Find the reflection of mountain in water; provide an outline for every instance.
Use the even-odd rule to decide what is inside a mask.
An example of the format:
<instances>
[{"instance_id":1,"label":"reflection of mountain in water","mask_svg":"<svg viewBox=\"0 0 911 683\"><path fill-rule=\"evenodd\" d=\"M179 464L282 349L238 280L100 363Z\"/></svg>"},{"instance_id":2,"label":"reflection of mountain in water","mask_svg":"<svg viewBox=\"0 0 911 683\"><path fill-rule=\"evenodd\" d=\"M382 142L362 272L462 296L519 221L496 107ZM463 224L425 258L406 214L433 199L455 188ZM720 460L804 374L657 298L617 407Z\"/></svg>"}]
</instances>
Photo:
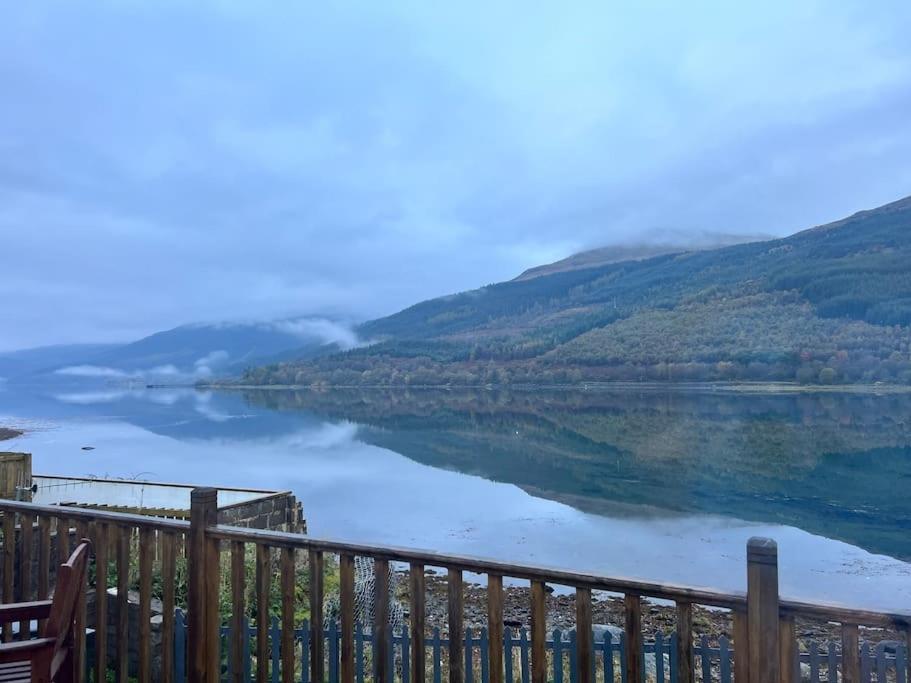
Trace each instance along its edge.
<instances>
[{"instance_id":1,"label":"reflection of mountain in water","mask_svg":"<svg viewBox=\"0 0 911 683\"><path fill-rule=\"evenodd\" d=\"M763 522L783 523L903 559L911 558L911 508L907 497L911 487L911 396L813 395L755 395L633 390L618 392L307 392L250 392L245 395L249 404L281 410L301 410L364 424L358 438L396 451L419 462L516 484L537 495L563 501L586 511L617 513L618 507L633 506L676 512L704 512Z\"/></svg>"},{"instance_id":2,"label":"reflection of mountain in water","mask_svg":"<svg viewBox=\"0 0 911 683\"><path fill-rule=\"evenodd\" d=\"M80 419L84 420L117 418L153 433L182 441L209 440L246 441L272 439L296 432L308 426L319 427L323 421L313 415L289 414L248 403L239 394L196 391L188 388L145 390L130 390L113 387L80 392L66 391L50 394L19 391L0 392L0 415L24 416L32 420Z\"/></svg>"},{"instance_id":3,"label":"reflection of mountain in water","mask_svg":"<svg viewBox=\"0 0 911 683\"><path fill-rule=\"evenodd\" d=\"M911 508L906 499L911 487L911 396L813 395L752 395L662 390L543 392L346 391L197 392L191 390L119 391L44 396L0 391L0 413L50 419L120 419L162 436L187 441L275 442L308 427L319 428L326 419L359 423L358 439L396 451L420 463L514 484L538 496L562 501L579 509L610 516L709 513L756 521L784 523L902 559L911 558Z\"/></svg>"}]
</instances>

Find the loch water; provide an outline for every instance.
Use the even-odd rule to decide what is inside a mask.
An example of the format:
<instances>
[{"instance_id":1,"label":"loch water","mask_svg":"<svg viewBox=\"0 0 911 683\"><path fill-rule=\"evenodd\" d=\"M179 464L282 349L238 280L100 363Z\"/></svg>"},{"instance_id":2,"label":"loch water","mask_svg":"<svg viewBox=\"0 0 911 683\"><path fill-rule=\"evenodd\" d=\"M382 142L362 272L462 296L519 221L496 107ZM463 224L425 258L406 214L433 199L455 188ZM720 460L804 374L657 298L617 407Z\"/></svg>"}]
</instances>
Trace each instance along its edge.
<instances>
[{"instance_id":1,"label":"loch water","mask_svg":"<svg viewBox=\"0 0 911 683\"><path fill-rule=\"evenodd\" d=\"M199 391L194 389L58 388L0 390L0 424L26 428L24 436L0 443L3 450L32 452L34 472L292 490L302 502L311 535L402 545L723 589L743 589L745 544L750 535L771 536L779 543L783 595L885 609L911 609L911 394L791 393L678 389L660 386L589 390L467 390Z\"/></svg>"}]
</instances>

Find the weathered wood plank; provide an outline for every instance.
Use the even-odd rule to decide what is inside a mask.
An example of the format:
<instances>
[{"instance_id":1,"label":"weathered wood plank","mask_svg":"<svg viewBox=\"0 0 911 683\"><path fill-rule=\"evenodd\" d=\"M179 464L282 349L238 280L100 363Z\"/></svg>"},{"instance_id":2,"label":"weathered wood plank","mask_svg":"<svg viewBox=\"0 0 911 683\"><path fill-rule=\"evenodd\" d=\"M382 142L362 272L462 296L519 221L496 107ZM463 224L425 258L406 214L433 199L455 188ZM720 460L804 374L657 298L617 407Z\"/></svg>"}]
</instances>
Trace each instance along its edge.
<instances>
[{"instance_id":1,"label":"weathered wood plank","mask_svg":"<svg viewBox=\"0 0 911 683\"><path fill-rule=\"evenodd\" d=\"M735 683L744 683L748 681L749 671L749 633L747 623L747 616L745 611L734 611L733 616L734 660L734 675Z\"/></svg>"},{"instance_id":2,"label":"weathered wood plank","mask_svg":"<svg viewBox=\"0 0 911 683\"><path fill-rule=\"evenodd\" d=\"M236 683L244 683L244 653L248 645L246 637L245 618L245 544L235 540L231 545L231 579L232 601L231 630L231 662L232 680Z\"/></svg>"},{"instance_id":3,"label":"weathered wood plank","mask_svg":"<svg viewBox=\"0 0 911 683\"><path fill-rule=\"evenodd\" d=\"M38 534L37 599L42 600L46 599L49 595L50 554L51 536L51 518L46 516L40 516L38 519Z\"/></svg>"},{"instance_id":4,"label":"weathered wood plank","mask_svg":"<svg viewBox=\"0 0 911 683\"><path fill-rule=\"evenodd\" d=\"M843 683L860 683L859 630L857 624L842 624L842 679Z\"/></svg>"},{"instance_id":5,"label":"weathered wood plank","mask_svg":"<svg viewBox=\"0 0 911 683\"><path fill-rule=\"evenodd\" d=\"M779 637L780 641L779 648L780 659L779 661L780 683L800 683L799 679L795 681L795 665L797 654L797 648L795 622L793 617L787 615L780 617L779 630Z\"/></svg>"},{"instance_id":6,"label":"weathered wood plank","mask_svg":"<svg viewBox=\"0 0 911 683\"><path fill-rule=\"evenodd\" d=\"M293 683L295 662L294 641L295 577L295 549L283 548L281 552L281 589L282 603L281 668L282 683Z\"/></svg>"},{"instance_id":7,"label":"weathered wood plank","mask_svg":"<svg viewBox=\"0 0 911 683\"><path fill-rule=\"evenodd\" d=\"M902 623L900 630L906 647L905 653L906 675L905 679L906 683L911 683L911 619L909 621Z\"/></svg>"},{"instance_id":8,"label":"weathered wood plank","mask_svg":"<svg viewBox=\"0 0 911 683\"><path fill-rule=\"evenodd\" d=\"M256 599L257 603L256 638L256 683L268 683L268 664L269 660L268 641L269 615L270 563L270 547L263 544L256 544Z\"/></svg>"},{"instance_id":9,"label":"weathered wood plank","mask_svg":"<svg viewBox=\"0 0 911 683\"><path fill-rule=\"evenodd\" d=\"M80 593L76 606L74 626L74 658L76 673L76 683L84 683L86 672L86 637L88 576L86 571L83 589ZM67 552L67 558L82 540L90 538L89 523L84 520L73 520L72 524L75 531L75 536L69 544Z\"/></svg>"},{"instance_id":10,"label":"weathered wood plank","mask_svg":"<svg viewBox=\"0 0 911 683\"><path fill-rule=\"evenodd\" d=\"M374 658L375 679L377 683L393 683L387 679L391 654L389 650L387 634L389 626L389 562L383 559L376 559L374 563L375 583L374 608L374 622L372 626Z\"/></svg>"},{"instance_id":11,"label":"weathered wood plank","mask_svg":"<svg viewBox=\"0 0 911 683\"><path fill-rule=\"evenodd\" d=\"M79 521L61 518L58 521L57 531L58 543L58 564L67 560L81 540L78 530L79 526Z\"/></svg>"},{"instance_id":12,"label":"weathered wood plank","mask_svg":"<svg viewBox=\"0 0 911 683\"><path fill-rule=\"evenodd\" d=\"M221 557L221 542L207 533L203 535L205 542L204 549L206 556L206 575L211 578L204 584L205 591L206 617L205 621L206 635L206 679L208 683L219 683L221 679L221 658L220 654L221 640L220 598L221 573L220 569ZM217 504L210 509L211 519L209 523L213 524L217 522Z\"/></svg>"},{"instance_id":13,"label":"weathered wood plank","mask_svg":"<svg viewBox=\"0 0 911 683\"><path fill-rule=\"evenodd\" d=\"M576 660L578 669L577 680L581 683L593 683L594 661L593 627L592 618L592 598L590 588L577 588L575 594L576 622Z\"/></svg>"},{"instance_id":14,"label":"weathered wood plank","mask_svg":"<svg viewBox=\"0 0 911 683\"><path fill-rule=\"evenodd\" d=\"M323 552L318 550L311 550L308 555L310 587L309 596L311 639L310 647L311 665L311 681L315 683L322 682L325 677L325 651L323 606L324 598L324 577L325 569Z\"/></svg>"},{"instance_id":15,"label":"weathered wood plank","mask_svg":"<svg viewBox=\"0 0 911 683\"><path fill-rule=\"evenodd\" d=\"M17 601L26 602L33 600L33 588L32 579L33 573L31 568L32 556L34 515L23 513L20 517L20 535L19 582L20 586ZM20 621L19 639L24 640L29 638L29 621Z\"/></svg>"},{"instance_id":16,"label":"weathered wood plank","mask_svg":"<svg viewBox=\"0 0 911 683\"><path fill-rule=\"evenodd\" d=\"M410 658L410 669L411 683L424 683L426 676L425 641L426 619L426 605L424 565L417 563L412 563L409 570L410 586L410 603L409 610L411 643Z\"/></svg>"},{"instance_id":17,"label":"weathered wood plank","mask_svg":"<svg viewBox=\"0 0 911 683\"><path fill-rule=\"evenodd\" d=\"M41 515L37 520L38 527L37 549L38 553L37 566L37 600L47 599L50 594L50 563L51 555L50 551L51 537L51 518ZM46 622L43 618L37 622L38 633L43 634Z\"/></svg>"},{"instance_id":18,"label":"weathered wood plank","mask_svg":"<svg viewBox=\"0 0 911 683\"><path fill-rule=\"evenodd\" d=\"M627 593L625 597L625 623L627 679L629 683L639 683L644 682L642 662L641 596Z\"/></svg>"},{"instance_id":19,"label":"weathered wood plank","mask_svg":"<svg viewBox=\"0 0 911 683\"><path fill-rule=\"evenodd\" d=\"M748 587L747 606L747 621L749 645L749 683L778 683L780 676L780 649L778 587L777 544L770 539L751 538L747 546L747 566Z\"/></svg>"},{"instance_id":20,"label":"weathered wood plank","mask_svg":"<svg viewBox=\"0 0 911 683\"><path fill-rule=\"evenodd\" d=\"M162 683L173 683L174 677L174 651L173 647L175 634L175 598L176 556L178 539L173 532L161 532L161 566L162 588L162 650L161 655Z\"/></svg>"},{"instance_id":21,"label":"weathered wood plank","mask_svg":"<svg viewBox=\"0 0 911 683\"><path fill-rule=\"evenodd\" d=\"M532 581L531 586L531 649L532 683L546 683L547 677L546 631L546 588L543 581Z\"/></svg>"},{"instance_id":22,"label":"weathered wood plank","mask_svg":"<svg viewBox=\"0 0 911 683\"><path fill-rule=\"evenodd\" d=\"M217 542L213 545L214 538L209 537L207 529L217 523L217 489L210 487L198 487L191 490L191 525L185 539L188 564L188 675L190 683L214 683L219 678L218 662L219 638L213 636L217 633L218 588L219 584Z\"/></svg>"},{"instance_id":23,"label":"weathered wood plank","mask_svg":"<svg viewBox=\"0 0 911 683\"><path fill-rule=\"evenodd\" d=\"M492 573L488 578L487 596L488 604L488 654L490 683L504 683L503 639L504 619L503 584L502 576Z\"/></svg>"},{"instance_id":24,"label":"weathered wood plank","mask_svg":"<svg viewBox=\"0 0 911 683\"><path fill-rule=\"evenodd\" d=\"M685 602L677 602L676 607L677 645L677 683L693 683L694 679L693 634L693 607L691 603Z\"/></svg>"},{"instance_id":25,"label":"weathered wood plank","mask_svg":"<svg viewBox=\"0 0 911 683\"><path fill-rule=\"evenodd\" d=\"M464 634L463 607L463 579L462 570L449 568L447 574L448 598L448 610L449 644L448 648L449 658L449 683L463 683L465 674L464 669L464 643L463 638Z\"/></svg>"},{"instance_id":26,"label":"weathered wood plank","mask_svg":"<svg viewBox=\"0 0 911 683\"><path fill-rule=\"evenodd\" d=\"M140 683L151 683L151 609L152 573L156 543L155 538L155 531L150 529L143 529L139 531L140 539L138 551L139 555L139 628L138 651L139 679Z\"/></svg>"},{"instance_id":27,"label":"weathered wood plank","mask_svg":"<svg viewBox=\"0 0 911 683\"><path fill-rule=\"evenodd\" d=\"M911 683L911 619L909 621L902 623L900 630L906 647L905 653L906 675L905 679L906 683Z\"/></svg>"},{"instance_id":28,"label":"weathered wood plank","mask_svg":"<svg viewBox=\"0 0 911 683\"><path fill-rule=\"evenodd\" d=\"M354 613L355 608L354 583L354 556L343 552L339 559L340 601L341 651L341 683L355 683L355 647L354 638L355 634Z\"/></svg>"},{"instance_id":29,"label":"weathered wood plank","mask_svg":"<svg viewBox=\"0 0 911 683\"><path fill-rule=\"evenodd\" d=\"M113 527L116 539L117 603L116 658L117 665L116 670L118 683L128 683L129 655L129 606L128 602L131 528L122 526Z\"/></svg>"},{"instance_id":30,"label":"weathered wood plank","mask_svg":"<svg viewBox=\"0 0 911 683\"><path fill-rule=\"evenodd\" d=\"M96 560L96 576L95 621L96 626L95 643L95 654L96 658L95 681L105 681L107 668L108 622L108 596L107 592L109 561L108 525L104 521L92 524L93 538Z\"/></svg>"},{"instance_id":31,"label":"weathered wood plank","mask_svg":"<svg viewBox=\"0 0 911 683\"><path fill-rule=\"evenodd\" d=\"M7 511L3 516L3 583L2 598L5 605L15 602L14 592L15 552L16 544L15 513ZM2 642L10 642L12 638L12 624L6 621L2 626Z\"/></svg>"}]
</instances>

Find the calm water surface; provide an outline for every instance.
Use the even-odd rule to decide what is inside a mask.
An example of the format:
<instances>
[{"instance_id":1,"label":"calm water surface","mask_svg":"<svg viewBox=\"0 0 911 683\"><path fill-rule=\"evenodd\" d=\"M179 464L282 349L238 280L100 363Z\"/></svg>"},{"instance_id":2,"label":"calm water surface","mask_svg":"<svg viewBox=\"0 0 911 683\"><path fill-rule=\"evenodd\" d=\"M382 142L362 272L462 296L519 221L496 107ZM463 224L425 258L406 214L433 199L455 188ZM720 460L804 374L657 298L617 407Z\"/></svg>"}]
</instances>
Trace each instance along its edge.
<instances>
[{"instance_id":1,"label":"calm water surface","mask_svg":"<svg viewBox=\"0 0 911 683\"><path fill-rule=\"evenodd\" d=\"M727 589L744 589L744 544L751 535L769 535L779 542L783 594L881 608L911 608L911 396L806 395L780 396L650 390L547 392L199 392L191 390L12 390L0 391L0 421L31 429L2 447L33 452L36 473L122 477L219 485L293 489L302 502L312 535L403 545Z\"/></svg>"}]
</instances>

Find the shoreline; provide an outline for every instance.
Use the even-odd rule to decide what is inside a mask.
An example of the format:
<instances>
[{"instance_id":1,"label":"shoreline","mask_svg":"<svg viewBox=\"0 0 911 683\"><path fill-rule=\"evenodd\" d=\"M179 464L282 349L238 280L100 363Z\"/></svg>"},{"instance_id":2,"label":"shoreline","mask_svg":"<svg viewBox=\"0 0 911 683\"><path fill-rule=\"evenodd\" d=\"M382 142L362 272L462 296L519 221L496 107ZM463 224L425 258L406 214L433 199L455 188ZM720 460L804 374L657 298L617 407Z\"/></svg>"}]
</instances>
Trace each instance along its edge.
<instances>
[{"instance_id":1,"label":"shoreline","mask_svg":"<svg viewBox=\"0 0 911 683\"><path fill-rule=\"evenodd\" d=\"M426 622L429 627L438 626L444 632L448 621L448 587L446 575L425 569ZM694 634L708 637L709 645L716 648L720 637L734 638L732 612L694 605L693 622ZM514 628L531 628L531 591L529 587L503 585L504 625ZM546 595L546 629L549 634L558 628L565 633L575 627L576 616L574 594L552 593ZM642 609L642 632L648 639L659 631L666 635L676 630L676 607L671 604L663 604L643 598ZM595 591L592 596L592 620L596 626L613 626L623 629L625 614L625 603L622 597ZM487 591L484 585L467 581L463 583L464 617L465 626L474 629L487 627ZM801 618L795 620L795 630L797 638L819 641L841 641L841 625L824 621ZM861 627L861 633L865 641L899 640L902 635L893 629ZM407 606L410 593L410 584L407 571L396 571L398 582L397 597Z\"/></svg>"},{"instance_id":2,"label":"shoreline","mask_svg":"<svg viewBox=\"0 0 911 683\"><path fill-rule=\"evenodd\" d=\"M243 384L224 382L214 382L189 386L201 390L323 391L338 390L434 390L537 391L543 390L566 391L668 391L779 395L808 394L837 394L892 395L911 394L911 385L892 385L862 384L840 385L805 385L783 382L735 382L713 383L639 382L585 382L573 384L480 384L468 385L434 384L410 385L401 384L341 385L299 385L293 384L271 385ZM147 385L147 389L185 387L189 385L164 385Z\"/></svg>"},{"instance_id":3,"label":"shoreline","mask_svg":"<svg viewBox=\"0 0 911 683\"><path fill-rule=\"evenodd\" d=\"M21 436L25 433L24 430L0 426L0 441L11 440Z\"/></svg>"}]
</instances>

